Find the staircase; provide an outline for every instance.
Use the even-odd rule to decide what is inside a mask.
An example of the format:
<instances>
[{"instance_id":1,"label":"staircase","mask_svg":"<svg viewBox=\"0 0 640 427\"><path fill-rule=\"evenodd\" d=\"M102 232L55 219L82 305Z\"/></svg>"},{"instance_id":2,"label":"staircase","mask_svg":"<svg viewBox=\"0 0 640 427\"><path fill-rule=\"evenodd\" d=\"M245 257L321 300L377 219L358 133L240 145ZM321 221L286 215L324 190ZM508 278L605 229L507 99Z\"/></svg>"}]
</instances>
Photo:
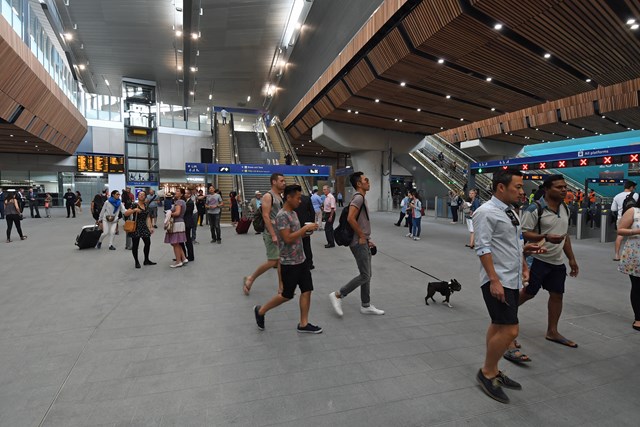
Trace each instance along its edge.
<instances>
[{"instance_id":1,"label":"staircase","mask_svg":"<svg viewBox=\"0 0 640 427\"><path fill-rule=\"evenodd\" d=\"M273 151L280 153L279 164L283 165L286 164L285 159L285 154L290 153L293 158L292 165L299 165L298 159L281 124L278 120L274 120L274 125L267 128L267 132L268 138L273 147ZM307 179L301 176L285 176L287 185L294 184L299 184L302 188L302 193L309 196L311 192L311 187Z\"/></svg>"},{"instance_id":2,"label":"staircase","mask_svg":"<svg viewBox=\"0 0 640 427\"><path fill-rule=\"evenodd\" d=\"M249 164L265 164L266 162L262 156L263 150L260 146L256 133L250 132L236 132L238 151L238 163ZM270 177L266 176L254 176L246 175L243 177L244 187L244 199L248 201L254 197L255 191L259 191L263 194L271 188L270 181Z\"/></svg>"},{"instance_id":3,"label":"staircase","mask_svg":"<svg viewBox=\"0 0 640 427\"><path fill-rule=\"evenodd\" d=\"M229 122L226 125L218 124L217 129L217 163L229 164L236 163L232 153L233 151L231 133L231 128ZM221 215L221 223L231 223L231 215L230 208L229 193L235 189L234 180L234 176L230 175L218 175L217 180L218 184L217 189L219 189L225 206L222 208Z\"/></svg>"}]
</instances>

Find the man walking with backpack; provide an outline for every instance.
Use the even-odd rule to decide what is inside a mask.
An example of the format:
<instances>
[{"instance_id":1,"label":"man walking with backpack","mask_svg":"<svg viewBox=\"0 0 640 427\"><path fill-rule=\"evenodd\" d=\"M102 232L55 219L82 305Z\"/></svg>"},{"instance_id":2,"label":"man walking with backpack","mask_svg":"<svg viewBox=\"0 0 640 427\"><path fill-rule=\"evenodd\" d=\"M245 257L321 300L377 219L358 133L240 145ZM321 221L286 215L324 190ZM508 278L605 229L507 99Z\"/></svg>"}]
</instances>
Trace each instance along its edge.
<instances>
[{"instance_id":1,"label":"man walking with backpack","mask_svg":"<svg viewBox=\"0 0 640 427\"><path fill-rule=\"evenodd\" d=\"M620 221L624 212L630 208L635 206L638 199L638 193L635 193L636 183L627 179L624 185L624 191L614 197L611 207L611 212L617 212L617 225ZM615 241L615 252L613 260L618 262L620 259L620 250L624 237L618 234Z\"/></svg>"},{"instance_id":2,"label":"man walking with backpack","mask_svg":"<svg viewBox=\"0 0 640 427\"><path fill-rule=\"evenodd\" d=\"M367 203L365 197L370 188L369 179L361 172L354 172L349 178L351 184L356 191L348 207L348 223L353 231L353 237L350 246L360 273L337 292L333 292L328 296L337 315L343 316L342 299L360 286L361 295L361 306L360 310L361 314L383 315L384 311L376 308L370 302L371 258L376 252L376 247L370 239L371 229Z\"/></svg>"},{"instance_id":3,"label":"man walking with backpack","mask_svg":"<svg viewBox=\"0 0 640 427\"><path fill-rule=\"evenodd\" d=\"M544 197L530 205L523 213L522 222L522 231L526 241L544 246L545 252L532 255L533 261L530 267L529 284L520 291L518 305L522 305L527 301L534 298L539 290L543 288L549 292L548 311L548 324L545 338L549 341L573 348L578 348L577 344L561 335L558 331L558 324L563 305L563 297L567 272L563 255L568 259L571 277L577 277L579 270L572 248L570 239L567 233L570 213L564 202L567 190L567 185L562 174L548 176L543 183L544 191ZM516 362L530 362L529 358L520 352L513 343L504 355L506 359Z\"/></svg>"}]
</instances>

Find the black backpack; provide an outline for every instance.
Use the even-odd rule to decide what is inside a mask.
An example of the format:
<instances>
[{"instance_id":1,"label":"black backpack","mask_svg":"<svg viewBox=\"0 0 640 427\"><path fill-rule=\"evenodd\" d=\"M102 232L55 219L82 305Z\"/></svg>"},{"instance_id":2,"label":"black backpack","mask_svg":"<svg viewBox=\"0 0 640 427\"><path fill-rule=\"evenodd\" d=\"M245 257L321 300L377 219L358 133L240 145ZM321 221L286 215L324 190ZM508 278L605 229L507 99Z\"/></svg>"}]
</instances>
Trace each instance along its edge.
<instances>
[{"instance_id":1,"label":"black backpack","mask_svg":"<svg viewBox=\"0 0 640 427\"><path fill-rule=\"evenodd\" d=\"M262 213L262 206L260 206L256 211L254 215L253 222L253 227L255 231L255 232L260 233L264 232L265 228L265 224L264 219Z\"/></svg>"},{"instance_id":2,"label":"black backpack","mask_svg":"<svg viewBox=\"0 0 640 427\"><path fill-rule=\"evenodd\" d=\"M340 216L338 225L334 231L334 239L337 245L342 246L349 246L353 239L354 235L354 231L351 226L348 222L348 213L350 209L350 204L347 208L343 209ZM360 208L357 215L356 220L358 219L364 207L368 219L369 218L368 213L364 200ZM360 195L364 198L360 193L353 196Z\"/></svg>"},{"instance_id":3,"label":"black backpack","mask_svg":"<svg viewBox=\"0 0 640 427\"><path fill-rule=\"evenodd\" d=\"M630 192L626 197L623 202L622 205L622 212L623 214L629 209L636 206L637 203L634 197L635 193L636 192Z\"/></svg>"}]
</instances>

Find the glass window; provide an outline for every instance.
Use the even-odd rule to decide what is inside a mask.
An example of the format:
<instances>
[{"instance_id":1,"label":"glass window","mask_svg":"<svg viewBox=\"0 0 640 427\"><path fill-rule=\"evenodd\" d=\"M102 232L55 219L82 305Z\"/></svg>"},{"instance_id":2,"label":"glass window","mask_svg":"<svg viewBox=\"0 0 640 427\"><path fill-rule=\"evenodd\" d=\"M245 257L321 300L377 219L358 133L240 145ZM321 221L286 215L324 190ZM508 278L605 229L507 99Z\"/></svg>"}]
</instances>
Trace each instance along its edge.
<instances>
[{"instance_id":1,"label":"glass window","mask_svg":"<svg viewBox=\"0 0 640 427\"><path fill-rule=\"evenodd\" d=\"M11 0L0 0L0 6L2 10L2 16L6 19L10 26L12 23L12 11Z\"/></svg>"},{"instance_id":2,"label":"glass window","mask_svg":"<svg viewBox=\"0 0 640 427\"><path fill-rule=\"evenodd\" d=\"M22 0L12 0L12 26L15 31L22 37L22 23L24 14L22 8Z\"/></svg>"}]
</instances>

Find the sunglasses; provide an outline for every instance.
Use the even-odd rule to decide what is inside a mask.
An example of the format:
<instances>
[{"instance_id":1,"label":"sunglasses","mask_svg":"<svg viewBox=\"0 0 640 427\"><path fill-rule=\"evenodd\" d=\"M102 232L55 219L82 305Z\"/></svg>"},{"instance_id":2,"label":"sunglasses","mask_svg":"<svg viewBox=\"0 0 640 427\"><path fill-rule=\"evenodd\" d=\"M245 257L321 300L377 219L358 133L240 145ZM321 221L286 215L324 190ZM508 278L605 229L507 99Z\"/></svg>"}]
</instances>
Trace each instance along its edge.
<instances>
[{"instance_id":1,"label":"sunglasses","mask_svg":"<svg viewBox=\"0 0 640 427\"><path fill-rule=\"evenodd\" d=\"M513 211L509 209L508 208L505 212L511 221L512 225L516 226L516 227L520 225L520 223L517 217Z\"/></svg>"}]
</instances>

